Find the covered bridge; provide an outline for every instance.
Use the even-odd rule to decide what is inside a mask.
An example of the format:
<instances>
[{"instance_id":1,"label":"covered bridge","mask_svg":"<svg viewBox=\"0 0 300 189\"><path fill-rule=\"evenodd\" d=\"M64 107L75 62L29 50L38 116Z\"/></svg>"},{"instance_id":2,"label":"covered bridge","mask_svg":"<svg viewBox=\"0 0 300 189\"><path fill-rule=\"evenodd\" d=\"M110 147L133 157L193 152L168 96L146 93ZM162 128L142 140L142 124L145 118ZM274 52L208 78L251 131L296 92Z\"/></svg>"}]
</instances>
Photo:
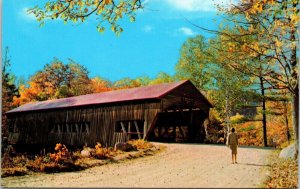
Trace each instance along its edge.
<instances>
[{"instance_id":1,"label":"covered bridge","mask_svg":"<svg viewBox=\"0 0 300 189\"><path fill-rule=\"evenodd\" d=\"M72 146L93 145L97 142L108 146L112 146L118 142L123 142L132 139L145 139L151 141L186 142L202 142L205 137L205 132L203 126L203 122L209 115L209 110L212 106L210 103L189 80L184 81L134 88L78 96L74 97L30 103L21 106L7 112L9 131L9 143L22 146L27 145L52 146L59 142Z\"/></svg>"}]
</instances>

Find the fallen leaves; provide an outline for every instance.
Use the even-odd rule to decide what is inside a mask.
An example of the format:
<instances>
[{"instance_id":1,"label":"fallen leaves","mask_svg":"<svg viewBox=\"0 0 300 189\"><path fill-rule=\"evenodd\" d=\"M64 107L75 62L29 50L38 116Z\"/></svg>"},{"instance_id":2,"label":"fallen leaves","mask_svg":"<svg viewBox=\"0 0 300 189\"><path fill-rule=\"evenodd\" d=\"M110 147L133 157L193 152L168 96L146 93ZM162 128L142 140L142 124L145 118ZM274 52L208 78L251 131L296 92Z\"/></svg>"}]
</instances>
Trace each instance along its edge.
<instances>
[{"instance_id":1,"label":"fallen leaves","mask_svg":"<svg viewBox=\"0 0 300 189\"><path fill-rule=\"evenodd\" d=\"M266 187L271 188L297 188L298 186L298 167L297 160L291 159L286 160L280 159L278 157L278 153L276 153L273 158L274 162L271 166L271 174L269 179L266 183Z\"/></svg>"}]
</instances>

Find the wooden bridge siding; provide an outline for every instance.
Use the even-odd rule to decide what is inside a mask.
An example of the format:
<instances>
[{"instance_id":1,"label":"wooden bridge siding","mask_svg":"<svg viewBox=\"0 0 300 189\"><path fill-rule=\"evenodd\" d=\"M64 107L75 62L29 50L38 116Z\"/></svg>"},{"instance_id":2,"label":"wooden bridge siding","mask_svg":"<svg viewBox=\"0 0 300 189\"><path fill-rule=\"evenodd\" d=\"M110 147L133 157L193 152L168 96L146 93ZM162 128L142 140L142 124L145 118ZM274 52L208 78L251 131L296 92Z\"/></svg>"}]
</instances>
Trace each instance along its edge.
<instances>
[{"instance_id":1,"label":"wooden bridge siding","mask_svg":"<svg viewBox=\"0 0 300 189\"><path fill-rule=\"evenodd\" d=\"M55 145L58 141L68 145L82 146L83 144L94 145L97 141L104 145L113 146L118 141L124 141L125 137L121 134L117 134L114 132L115 122L122 120L145 120L145 127L147 132L157 112L161 110L161 103L149 103L145 102L145 103L121 105L109 106L98 106L58 110L35 112L31 112L14 115L15 116L10 115L9 118L12 123L15 119L17 125L20 130L18 141L21 144L36 144ZM55 123L63 123L65 122L90 122L90 129L89 133L49 133L50 126Z\"/></svg>"}]
</instances>

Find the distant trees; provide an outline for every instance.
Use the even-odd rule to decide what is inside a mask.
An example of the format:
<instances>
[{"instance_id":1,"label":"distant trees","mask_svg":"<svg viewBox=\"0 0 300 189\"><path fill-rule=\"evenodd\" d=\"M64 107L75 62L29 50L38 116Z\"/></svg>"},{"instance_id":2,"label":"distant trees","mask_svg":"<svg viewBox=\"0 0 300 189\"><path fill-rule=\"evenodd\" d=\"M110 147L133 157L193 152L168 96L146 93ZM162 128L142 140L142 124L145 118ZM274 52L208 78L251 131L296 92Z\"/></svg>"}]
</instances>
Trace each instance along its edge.
<instances>
[{"instance_id":1,"label":"distant trees","mask_svg":"<svg viewBox=\"0 0 300 189\"><path fill-rule=\"evenodd\" d=\"M91 90L96 93L100 92L104 92L112 90L112 83L104 79L99 77L96 77L91 79Z\"/></svg>"},{"instance_id":2,"label":"distant trees","mask_svg":"<svg viewBox=\"0 0 300 189\"><path fill-rule=\"evenodd\" d=\"M79 64L70 59L68 64L63 64L59 59L54 59L51 64L46 64L43 70L39 71L28 80L29 86L28 88L23 85L20 86L20 96L14 99L14 105L20 105L32 101L40 101L44 100L60 98L74 96L91 93L93 92L93 88L91 86L91 82L88 76L88 72L86 68Z\"/></svg>"},{"instance_id":3,"label":"distant trees","mask_svg":"<svg viewBox=\"0 0 300 189\"><path fill-rule=\"evenodd\" d=\"M125 77L125 78L118 80L115 82L114 81L113 88L116 89L121 89L132 88L141 86L141 84L135 80L128 77Z\"/></svg>"},{"instance_id":4,"label":"distant trees","mask_svg":"<svg viewBox=\"0 0 300 189\"><path fill-rule=\"evenodd\" d=\"M141 9L142 5L141 0L64 0L66 1L58 0L50 0L41 7L37 6L28 10L28 14L33 14L37 19L38 22L40 22L40 26L44 25L46 20L53 19L61 19L65 23L70 22L77 23L84 22L88 17L92 17L99 22L97 24L97 29L100 33L105 31L105 27L110 26L111 30L117 34L119 34L124 30L118 23L119 19L123 19L124 16L129 17L131 22L135 21L135 14L136 10Z\"/></svg>"},{"instance_id":5,"label":"distant trees","mask_svg":"<svg viewBox=\"0 0 300 189\"><path fill-rule=\"evenodd\" d=\"M149 85L159 84L172 82L176 79L173 76L165 72L159 72L156 77L149 82Z\"/></svg>"},{"instance_id":6,"label":"distant trees","mask_svg":"<svg viewBox=\"0 0 300 189\"><path fill-rule=\"evenodd\" d=\"M17 92L19 92L18 96L15 95L11 97L12 106L19 106L29 102L70 97L92 93L104 92L113 90L130 88L150 85L170 82L174 81L174 77L164 72L160 72L156 77L152 79L147 76L143 76L132 79L128 77L123 78L114 82L112 82L103 78L99 77L90 78L88 70L83 66L70 59L67 64L56 58L54 58L51 63L46 64L42 70L38 71L29 78L28 82L22 81ZM12 108L8 108L4 110L7 111Z\"/></svg>"}]
</instances>

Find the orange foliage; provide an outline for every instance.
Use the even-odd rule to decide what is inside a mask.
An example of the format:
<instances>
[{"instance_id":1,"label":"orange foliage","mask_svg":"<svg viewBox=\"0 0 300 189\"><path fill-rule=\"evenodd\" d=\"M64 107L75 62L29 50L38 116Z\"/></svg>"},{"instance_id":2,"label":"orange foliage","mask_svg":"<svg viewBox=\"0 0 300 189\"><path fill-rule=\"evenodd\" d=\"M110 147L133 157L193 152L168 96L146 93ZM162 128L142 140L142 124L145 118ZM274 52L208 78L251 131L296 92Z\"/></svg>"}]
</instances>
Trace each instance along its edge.
<instances>
[{"instance_id":1,"label":"orange foliage","mask_svg":"<svg viewBox=\"0 0 300 189\"><path fill-rule=\"evenodd\" d=\"M20 96L18 97L14 97L13 100L13 105L15 106L19 106L27 103L33 101L33 95L34 97L37 93L36 88L34 91L34 88L27 88L23 85L21 85L19 89ZM30 85L32 85L31 83Z\"/></svg>"},{"instance_id":2,"label":"orange foliage","mask_svg":"<svg viewBox=\"0 0 300 189\"><path fill-rule=\"evenodd\" d=\"M109 82L100 78L96 77L92 79L91 80L91 87L93 92L95 93L104 92L112 90L110 86L109 87Z\"/></svg>"},{"instance_id":3,"label":"orange foliage","mask_svg":"<svg viewBox=\"0 0 300 189\"><path fill-rule=\"evenodd\" d=\"M69 152L66 146L60 143L57 143L55 149L56 153L52 154L50 154L50 159L55 161L56 162L60 162L66 160L71 158L69 157L71 157Z\"/></svg>"},{"instance_id":4,"label":"orange foliage","mask_svg":"<svg viewBox=\"0 0 300 189\"><path fill-rule=\"evenodd\" d=\"M54 96L55 92L54 88L48 87L44 89L37 83L32 81L30 82L29 83L29 87L27 88L23 85L22 84L19 88L19 92L20 96L18 97L14 97L13 100L13 105L15 106L19 106L27 103L30 102L42 100L47 100L49 96ZM47 82L46 82L43 84L47 86Z\"/></svg>"},{"instance_id":5,"label":"orange foliage","mask_svg":"<svg viewBox=\"0 0 300 189\"><path fill-rule=\"evenodd\" d=\"M292 137L291 111L290 104L287 104L287 114L289 124L287 128L285 118L286 114L284 111L284 102L272 102L268 101L266 104L267 110L269 110L267 114L267 140L269 146L277 146L288 141L287 134L287 130L288 128L291 135ZM246 145L263 146L262 127L262 121L256 121L254 122L248 122L240 124L235 124L234 127L236 126L239 137L239 141L240 145Z\"/></svg>"},{"instance_id":6,"label":"orange foliage","mask_svg":"<svg viewBox=\"0 0 300 189\"><path fill-rule=\"evenodd\" d=\"M112 151L108 148L106 148L102 147L100 143L97 143L95 146L95 154L96 158L101 159L105 159L109 157L111 152Z\"/></svg>"}]
</instances>

